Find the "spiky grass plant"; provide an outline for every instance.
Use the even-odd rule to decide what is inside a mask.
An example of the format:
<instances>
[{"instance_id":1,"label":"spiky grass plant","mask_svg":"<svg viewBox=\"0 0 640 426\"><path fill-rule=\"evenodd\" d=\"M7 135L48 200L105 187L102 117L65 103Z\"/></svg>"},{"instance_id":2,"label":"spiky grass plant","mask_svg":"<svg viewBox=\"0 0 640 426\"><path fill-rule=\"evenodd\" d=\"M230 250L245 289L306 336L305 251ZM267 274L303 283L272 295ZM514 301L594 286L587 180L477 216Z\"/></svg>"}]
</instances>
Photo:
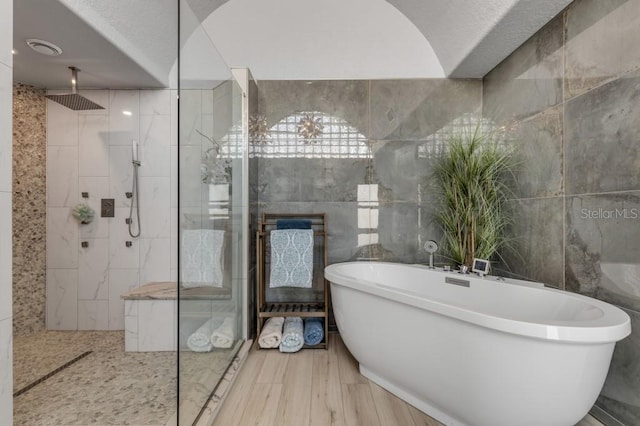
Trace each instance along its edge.
<instances>
[{"instance_id":1,"label":"spiky grass plant","mask_svg":"<svg viewBox=\"0 0 640 426\"><path fill-rule=\"evenodd\" d=\"M464 127L447 135L447 143L435 162L435 181L440 197L440 205L435 217L443 233L443 254L459 265L471 265L475 257L490 260L507 244L506 230L512 221L506 210L506 203L512 193L511 188L516 164L512 149L493 133L480 124L473 127Z\"/></svg>"}]
</instances>

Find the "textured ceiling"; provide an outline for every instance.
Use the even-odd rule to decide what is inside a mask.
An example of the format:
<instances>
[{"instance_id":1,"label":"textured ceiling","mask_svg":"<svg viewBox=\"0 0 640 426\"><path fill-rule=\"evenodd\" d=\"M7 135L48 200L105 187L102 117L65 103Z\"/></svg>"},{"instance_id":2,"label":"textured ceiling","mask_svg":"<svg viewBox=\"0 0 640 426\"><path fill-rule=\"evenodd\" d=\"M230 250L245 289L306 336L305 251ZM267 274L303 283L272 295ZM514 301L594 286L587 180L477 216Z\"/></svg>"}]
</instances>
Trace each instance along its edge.
<instances>
[{"instance_id":1,"label":"textured ceiling","mask_svg":"<svg viewBox=\"0 0 640 426\"><path fill-rule=\"evenodd\" d=\"M400 77L398 70L410 69L403 76L428 77L433 70L443 70L445 76L481 78L566 6L571 0L386 0L395 10L382 7L367 7L363 0L341 0L337 6L330 2L298 2L267 0L180 0L183 16L189 16L181 22L182 40L185 45L194 40L217 46L228 65L271 70L263 75L254 71L255 78L367 78ZM14 45L18 52L14 59L14 80L47 88L65 88L69 80L67 66L74 65L82 69L79 79L80 87L111 88L169 87L175 71L175 59L177 55L177 0L14 0ZM300 23L320 29L317 37L310 31L306 36L306 48L327 52L319 63L305 63L314 59L300 54L295 45L296 37L302 33ZM50 58L29 51L24 38L41 38L58 44L64 51L61 56ZM216 15L225 13L227 28L222 34L213 28L205 32L197 28L199 22L215 21ZM337 58L323 42L344 39L345 54ZM247 24L261 19L272 29L268 37ZM278 52L278 56L261 54L255 46L261 44ZM375 43L367 42L366 32L387 34ZM229 14L234 2L248 5ZM268 14L255 15L266 5L271 7ZM322 28L331 30L331 37L323 37ZM292 72L276 74L277 67ZM388 64L393 61L400 62L395 69ZM318 7L332 6L330 13ZM425 65L425 60L440 62ZM194 62L202 67L209 62ZM398 18L398 10L406 19ZM343 13L335 14L338 6ZM425 40L414 39L417 34Z\"/></svg>"}]
</instances>

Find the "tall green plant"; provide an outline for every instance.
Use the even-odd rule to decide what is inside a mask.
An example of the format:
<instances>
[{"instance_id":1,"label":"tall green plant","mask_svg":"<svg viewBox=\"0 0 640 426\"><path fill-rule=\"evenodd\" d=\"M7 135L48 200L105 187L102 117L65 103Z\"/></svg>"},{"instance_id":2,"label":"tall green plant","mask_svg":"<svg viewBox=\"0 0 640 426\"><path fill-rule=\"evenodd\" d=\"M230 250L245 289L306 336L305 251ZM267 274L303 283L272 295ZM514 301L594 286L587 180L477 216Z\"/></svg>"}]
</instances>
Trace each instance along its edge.
<instances>
[{"instance_id":1,"label":"tall green plant","mask_svg":"<svg viewBox=\"0 0 640 426\"><path fill-rule=\"evenodd\" d=\"M510 185L512 181L516 164L511 149L492 133L485 130L480 124L472 128L464 128L460 131L449 133L446 145L435 162L435 182L439 190L440 206L435 218L443 232L443 254L459 264L471 265L474 258L491 259L507 242L506 231L511 220L506 211L506 202L511 194Z\"/></svg>"}]
</instances>

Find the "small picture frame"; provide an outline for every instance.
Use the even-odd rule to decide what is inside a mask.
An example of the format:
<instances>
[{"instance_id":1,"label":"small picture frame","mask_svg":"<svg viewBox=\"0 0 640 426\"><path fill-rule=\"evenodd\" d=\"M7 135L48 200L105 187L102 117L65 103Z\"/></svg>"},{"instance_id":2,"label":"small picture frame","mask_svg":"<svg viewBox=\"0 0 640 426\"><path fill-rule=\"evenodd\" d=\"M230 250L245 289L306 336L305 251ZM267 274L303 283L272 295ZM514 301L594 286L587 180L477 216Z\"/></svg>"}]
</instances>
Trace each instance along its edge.
<instances>
[{"instance_id":1,"label":"small picture frame","mask_svg":"<svg viewBox=\"0 0 640 426\"><path fill-rule=\"evenodd\" d=\"M489 261L484 259L474 258L472 268L472 272L478 273L481 276L487 275L489 271L490 267L490 263Z\"/></svg>"}]
</instances>

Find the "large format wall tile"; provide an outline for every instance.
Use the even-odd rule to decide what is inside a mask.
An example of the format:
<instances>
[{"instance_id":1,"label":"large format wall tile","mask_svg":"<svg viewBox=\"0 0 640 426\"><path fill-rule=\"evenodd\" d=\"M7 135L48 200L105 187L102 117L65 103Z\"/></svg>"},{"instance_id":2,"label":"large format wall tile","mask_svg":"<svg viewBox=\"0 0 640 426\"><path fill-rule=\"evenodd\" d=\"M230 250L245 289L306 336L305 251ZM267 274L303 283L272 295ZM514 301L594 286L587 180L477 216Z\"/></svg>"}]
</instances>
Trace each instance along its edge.
<instances>
[{"instance_id":1,"label":"large format wall tile","mask_svg":"<svg viewBox=\"0 0 640 426\"><path fill-rule=\"evenodd\" d=\"M79 118L78 113L67 108L51 100L47 100L47 146L78 146L79 136Z\"/></svg>"},{"instance_id":2,"label":"large format wall tile","mask_svg":"<svg viewBox=\"0 0 640 426\"><path fill-rule=\"evenodd\" d=\"M432 161L419 154L419 150L424 141L375 141L371 142L373 157L371 163L371 173L367 183L379 185L379 201L409 201L417 203L421 196L421 188L428 184L433 173Z\"/></svg>"},{"instance_id":3,"label":"large format wall tile","mask_svg":"<svg viewBox=\"0 0 640 426\"><path fill-rule=\"evenodd\" d=\"M47 207L73 207L78 201L78 148L71 146L49 146L47 150Z\"/></svg>"},{"instance_id":4,"label":"large format wall tile","mask_svg":"<svg viewBox=\"0 0 640 426\"><path fill-rule=\"evenodd\" d=\"M322 112L343 119L365 136L369 133L368 104L368 81L341 81L261 81L259 92L259 113L266 115L268 126L271 126L293 113L304 111L310 112L315 111Z\"/></svg>"},{"instance_id":5,"label":"large format wall tile","mask_svg":"<svg viewBox=\"0 0 640 426\"><path fill-rule=\"evenodd\" d=\"M110 145L125 145L130 147L133 140L139 140L140 134L139 130L140 108L140 102L139 91L135 90L115 90L109 92L109 141Z\"/></svg>"},{"instance_id":6,"label":"large format wall tile","mask_svg":"<svg viewBox=\"0 0 640 426\"><path fill-rule=\"evenodd\" d=\"M567 286L572 290L612 302L636 310L640 310L640 242L637 237L637 229L640 224L640 191L623 193L601 194L590 196L579 196L567 198L567 248L566 258Z\"/></svg>"},{"instance_id":7,"label":"large format wall tile","mask_svg":"<svg viewBox=\"0 0 640 426\"><path fill-rule=\"evenodd\" d=\"M77 270L73 269L47 269L46 316L46 325L48 330L76 330L78 326L78 277Z\"/></svg>"},{"instance_id":8,"label":"large format wall tile","mask_svg":"<svg viewBox=\"0 0 640 426\"><path fill-rule=\"evenodd\" d=\"M93 209L95 213L93 221L88 224L84 224L80 225L80 239L93 238L109 238L109 230L110 222L114 219L106 217L101 217L101 199L110 198L109 193L109 177L80 177L79 182L79 191L81 195L85 191L88 195L87 199L80 196L80 202L87 204Z\"/></svg>"},{"instance_id":9,"label":"large format wall tile","mask_svg":"<svg viewBox=\"0 0 640 426\"><path fill-rule=\"evenodd\" d=\"M168 116L154 115L149 116L141 116L140 123L140 128L141 138L139 148L139 159L141 163L139 170L140 176L166 177L170 177L170 132L171 124Z\"/></svg>"},{"instance_id":10,"label":"large format wall tile","mask_svg":"<svg viewBox=\"0 0 640 426\"><path fill-rule=\"evenodd\" d=\"M573 2L567 10L566 29L566 76L565 95L566 99L579 95L605 82L621 76L640 67L640 45L637 41L637 29L640 25L640 0L613 0L607 1L583 0Z\"/></svg>"},{"instance_id":11,"label":"large format wall tile","mask_svg":"<svg viewBox=\"0 0 640 426\"><path fill-rule=\"evenodd\" d=\"M80 248L79 253L79 257L78 278L79 282L78 289L78 298L82 300L104 300L108 298L109 272L109 241L106 239L87 240L89 245L85 248Z\"/></svg>"},{"instance_id":12,"label":"large format wall tile","mask_svg":"<svg viewBox=\"0 0 640 426\"><path fill-rule=\"evenodd\" d=\"M170 188L169 177L139 177L139 185L140 219L142 230L141 237L148 238L170 238Z\"/></svg>"},{"instance_id":13,"label":"large format wall tile","mask_svg":"<svg viewBox=\"0 0 640 426\"><path fill-rule=\"evenodd\" d=\"M12 217L12 202L11 198L12 182L12 142L11 138L12 118L11 114L12 104L12 63L13 59L11 54L13 26L12 22L13 10L13 1L0 1L0 57L0 220L4 222L0 227L0 274L0 319L0 423L9 425L13 423L13 401L12 336L11 297L12 270L11 233L8 227ZM9 318L5 316L9 311Z\"/></svg>"},{"instance_id":14,"label":"large format wall tile","mask_svg":"<svg viewBox=\"0 0 640 426\"><path fill-rule=\"evenodd\" d=\"M375 80L371 82L371 132L369 137L373 139L398 140L420 140L425 138L464 114L478 112L481 106L481 80L474 80L421 79L419 80Z\"/></svg>"},{"instance_id":15,"label":"large format wall tile","mask_svg":"<svg viewBox=\"0 0 640 426\"><path fill-rule=\"evenodd\" d=\"M12 118L12 89L10 84L12 76L12 70L0 62L0 82L4 83L0 85L0 133L0 157L0 191L10 192L12 185L12 145L11 140ZM8 83L4 84L5 80Z\"/></svg>"},{"instance_id":16,"label":"large format wall tile","mask_svg":"<svg viewBox=\"0 0 640 426\"><path fill-rule=\"evenodd\" d=\"M393 203L380 203L379 210L379 225L377 229L382 256L381 260L405 263L414 263L416 260L417 252L420 248L419 246L418 209L416 203L406 202L397 202Z\"/></svg>"},{"instance_id":17,"label":"large format wall tile","mask_svg":"<svg viewBox=\"0 0 640 426\"><path fill-rule=\"evenodd\" d=\"M511 132L513 140L516 145L516 154L517 184L515 190L515 195L522 198L558 196L563 194L564 175L563 166L563 116L561 107L555 107L548 110L516 125Z\"/></svg>"},{"instance_id":18,"label":"large format wall tile","mask_svg":"<svg viewBox=\"0 0 640 426\"><path fill-rule=\"evenodd\" d=\"M46 262L47 268L65 268L74 269L78 267L79 230L77 221L73 217L69 208L47 208L47 230L46 253Z\"/></svg>"},{"instance_id":19,"label":"large format wall tile","mask_svg":"<svg viewBox=\"0 0 640 426\"><path fill-rule=\"evenodd\" d=\"M325 201L356 201L357 185L367 183L369 160L365 159L316 159L294 158L261 158L259 162L258 173L259 190L257 199L261 202Z\"/></svg>"},{"instance_id":20,"label":"large format wall tile","mask_svg":"<svg viewBox=\"0 0 640 426\"><path fill-rule=\"evenodd\" d=\"M10 319L12 315L12 286L9 284L12 283L12 263L13 249L12 245L11 208L11 194L6 192L0 192L0 283L4 283L0 287L0 320ZM20 293L26 293L22 289L25 283L20 283ZM20 305L13 314L21 313ZM21 301L28 302L22 294Z\"/></svg>"},{"instance_id":21,"label":"large format wall tile","mask_svg":"<svg viewBox=\"0 0 640 426\"><path fill-rule=\"evenodd\" d=\"M638 141L638 132L640 128L640 111L637 107L640 96L640 72L634 72L591 91L566 103L565 110L565 135L566 189L568 194L594 193L613 191L633 190L640 188L640 175L638 171L640 152Z\"/></svg>"},{"instance_id":22,"label":"large format wall tile","mask_svg":"<svg viewBox=\"0 0 640 426\"><path fill-rule=\"evenodd\" d=\"M79 150L78 155L80 176L109 176L109 142L108 138L109 118L107 115L81 115L79 121Z\"/></svg>"},{"instance_id":23,"label":"large format wall tile","mask_svg":"<svg viewBox=\"0 0 640 426\"><path fill-rule=\"evenodd\" d=\"M532 115L562 102L563 74L563 18L562 14L550 22L483 78L483 115L494 120L499 124Z\"/></svg>"},{"instance_id":24,"label":"large format wall tile","mask_svg":"<svg viewBox=\"0 0 640 426\"><path fill-rule=\"evenodd\" d=\"M78 300L78 330L108 330L108 300Z\"/></svg>"},{"instance_id":25,"label":"large format wall tile","mask_svg":"<svg viewBox=\"0 0 640 426\"><path fill-rule=\"evenodd\" d=\"M123 299L121 298L122 294L135 289L139 287L139 274L138 269L109 269L109 317L108 322L109 330L123 330L125 326L125 313L124 308L125 304Z\"/></svg>"},{"instance_id":26,"label":"large format wall tile","mask_svg":"<svg viewBox=\"0 0 640 426\"><path fill-rule=\"evenodd\" d=\"M0 418L3 422L8 421L4 424L12 424L11 419L12 408L13 382L12 353L13 355L12 322L12 318L0 319Z\"/></svg>"},{"instance_id":27,"label":"large format wall tile","mask_svg":"<svg viewBox=\"0 0 640 426\"><path fill-rule=\"evenodd\" d=\"M560 288L564 288L563 245L563 222L564 202L561 197L535 199L515 200L512 203L514 222L511 235L513 250L505 250L504 255L507 267L501 271L495 273L507 273L518 278L536 281Z\"/></svg>"},{"instance_id":28,"label":"large format wall tile","mask_svg":"<svg viewBox=\"0 0 640 426\"><path fill-rule=\"evenodd\" d=\"M623 421L625 425L631 425L640 424L640 358L638 354L640 350L640 312L629 310L625 310L631 319L631 335L616 344L608 375L601 393L595 405L603 409L615 418Z\"/></svg>"}]
</instances>

